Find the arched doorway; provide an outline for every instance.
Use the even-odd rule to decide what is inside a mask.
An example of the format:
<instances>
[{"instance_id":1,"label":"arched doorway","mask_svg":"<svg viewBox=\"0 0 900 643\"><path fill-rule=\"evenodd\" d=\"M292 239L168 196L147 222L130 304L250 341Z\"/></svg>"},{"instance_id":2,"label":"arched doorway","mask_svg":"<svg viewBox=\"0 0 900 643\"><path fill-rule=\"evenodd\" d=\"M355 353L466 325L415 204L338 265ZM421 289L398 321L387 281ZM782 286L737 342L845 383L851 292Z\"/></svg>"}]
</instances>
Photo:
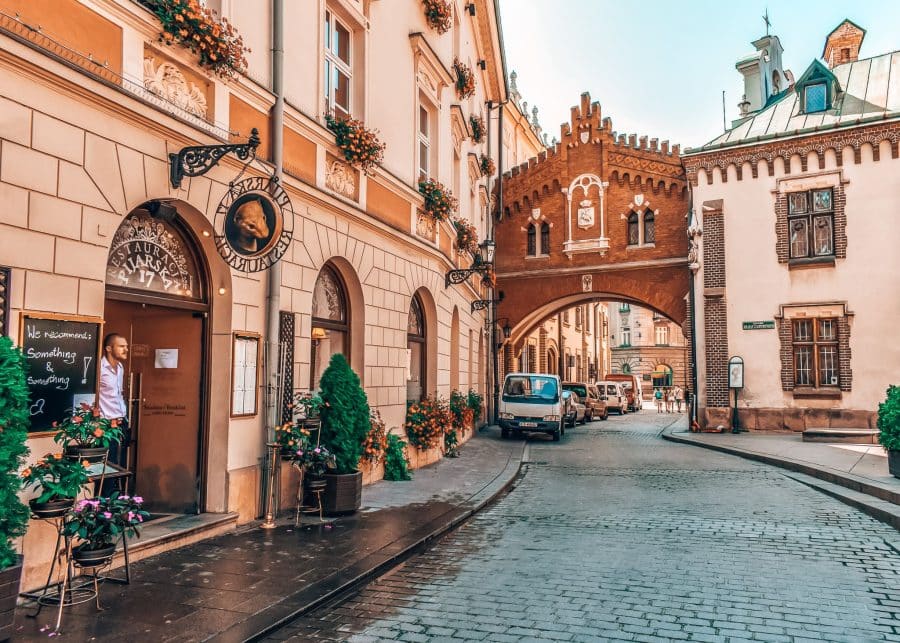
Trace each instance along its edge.
<instances>
[{"instance_id":1,"label":"arched doorway","mask_svg":"<svg viewBox=\"0 0 900 643\"><path fill-rule=\"evenodd\" d=\"M550 374L556 374L558 369L558 354L554 348L548 348L546 357L547 361L547 372Z\"/></svg>"},{"instance_id":2,"label":"arched doorway","mask_svg":"<svg viewBox=\"0 0 900 643\"><path fill-rule=\"evenodd\" d=\"M196 513L203 507L205 449L203 444L206 424L209 284L208 272L197 243L181 219L163 220L153 217L145 204L126 217L114 236L107 261L105 311L106 331L122 334L131 346L126 364L126 388L131 428L131 442L120 463L133 473L132 492L143 497L146 509L155 513Z\"/></svg>"},{"instance_id":3,"label":"arched doorway","mask_svg":"<svg viewBox=\"0 0 900 643\"><path fill-rule=\"evenodd\" d=\"M651 374L652 383L654 388L663 387L671 387L673 384L673 369L669 366L665 364L658 364Z\"/></svg>"},{"instance_id":4,"label":"arched doorway","mask_svg":"<svg viewBox=\"0 0 900 643\"><path fill-rule=\"evenodd\" d=\"M408 364L407 389L407 402L415 402L420 400L424 397L427 372L426 330L424 313L421 301L418 294L413 294L408 315L407 342Z\"/></svg>"},{"instance_id":5,"label":"arched doorway","mask_svg":"<svg viewBox=\"0 0 900 643\"><path fill-rule=\"evenodd\" d=\"M318 389L319 381L333 354L342 353L350 364L350 316L345 286L337 271L327 263L320 272L313 290L310 368L310 388L314 390Z\"/></svg>"}]
</instances>

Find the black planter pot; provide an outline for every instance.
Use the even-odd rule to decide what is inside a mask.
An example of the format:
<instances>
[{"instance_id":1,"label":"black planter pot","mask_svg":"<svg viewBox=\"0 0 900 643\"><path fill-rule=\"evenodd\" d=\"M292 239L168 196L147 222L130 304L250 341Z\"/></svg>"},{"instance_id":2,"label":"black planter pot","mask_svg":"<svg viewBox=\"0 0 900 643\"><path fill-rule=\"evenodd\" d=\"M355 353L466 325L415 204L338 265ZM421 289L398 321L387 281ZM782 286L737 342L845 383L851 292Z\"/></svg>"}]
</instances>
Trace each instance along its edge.
<instances>
[{"instance_id":1,"label":"black planter pot","mask_svg":"<svg viewBox=\"0 0 900 643\"><path fill-rule=\"evenodd\" d=\"M14 619L16 602L19 590L22 568L23 558L19 555L17 564L0 570L0 641L5 641L11 638L13 634Z\"/></svg>"},{"instance_id":2,"label":"black planter pot","mask_svg":"<svg viewBox=\"0 0 900 643\"><path fill-rule=\"evenodd\" d=\"M61 499L51 500L43 503L39 503L34 500L29 501L29 505L32 513L35 517L43 519L58 518L66 514L74 505L75 498L63 498Z\"/></svg>"},{"instance_id":3,"label":"black planter pot","mask_svg":"<svg viewBox=\"0 0 900 643\"><path fill-rule=\"evenodd\" d=\"M888 450L888 462L889 472L895 477L900 478L900 450Z\"/></svg>"},{"instance_id":4,"label":"black planter pot","mask_svg":"<svg viewBox=\"0 0 900 643\"><path fill-rule=\"evenodd\" d=\"M92 549L88 548L88 542L76 547L72 550L73 559L81 566L88 567L100 566L109 562L112 558L115 552L115 544L108 545L100 548Z\"/></svg>"},{"instance_id":5,"label":"black planter pot","mask_svg":"<svg viewBox=\"0 0 900 643\"><path fill-rule=\"evenodd\" d=\"M76 458L90 462L101 462L110 450L106 447L81 447L74 445L68 445L65 450L66 457Z\"/></svg>"},{"instance_id":6,"label":"black planter pot","mask_svg":"<svg viewBox=\"0 0 900 643\"><path fill-rule=\"evenodd\" d=\"M361 507L362 471L358 471L348 474L325 474L326 485L323 497L324 513L330 516L350 514L355 512Z\"/></svg>"}]
</instances>

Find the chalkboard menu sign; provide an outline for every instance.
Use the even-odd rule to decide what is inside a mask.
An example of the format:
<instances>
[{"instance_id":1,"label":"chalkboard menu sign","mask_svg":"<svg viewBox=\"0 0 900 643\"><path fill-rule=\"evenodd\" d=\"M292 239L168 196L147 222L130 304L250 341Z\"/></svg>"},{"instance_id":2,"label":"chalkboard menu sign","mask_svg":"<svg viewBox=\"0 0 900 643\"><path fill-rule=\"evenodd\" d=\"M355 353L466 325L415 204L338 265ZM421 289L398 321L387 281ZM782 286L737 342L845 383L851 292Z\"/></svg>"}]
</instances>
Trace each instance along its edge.
<instances>
[{"instance_id":1,"label":"chalkboard menu sign","mask_svg":"<svg viewBox=\"0 0 900 643\"><path fill-rule=\"evenodd\" d=\"M31 395L30 419L31 423L30 432L51 430L53 422L62 420L78 403L85 402L93 405L97 388L102 322L99 318L22 313L20 342L28 367L27 382Z\"/></svg>"}]
</instances>

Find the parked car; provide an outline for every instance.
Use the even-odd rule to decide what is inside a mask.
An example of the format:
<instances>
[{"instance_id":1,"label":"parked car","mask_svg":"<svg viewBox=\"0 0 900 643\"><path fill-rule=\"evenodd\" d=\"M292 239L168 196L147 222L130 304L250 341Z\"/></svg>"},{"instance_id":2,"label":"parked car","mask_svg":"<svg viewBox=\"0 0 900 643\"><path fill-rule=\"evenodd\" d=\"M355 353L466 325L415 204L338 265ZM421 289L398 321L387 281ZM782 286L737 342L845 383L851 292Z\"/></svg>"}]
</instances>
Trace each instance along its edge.
<instances>
[{"instance_id":1,"label":"parked car","mask_svg":"<svg viewBox=\"0 0 900 643\"><path fill-rule=\"evenodd\" d=\"M640 378L632 374L619 373L621 374L606 374L603 381L615 381L623 384L624 391L628 400L629 411L636 412L642 409L643 401L642 386Z\"/></svg>"},{"instance_id":2,"label":"parked car","mask_svg":"<svg viewBox=\"0 0 900 643\"><path fill-rule=\"evenodd\" d=\"M577 394L571 390L563 390L564 408L564 415L567 426L574 427L578 423L584 424L586 421L586 407Z\"/></svg>"},{"instance_id":3,"label":"parked car","mask_svg":"<svg viewBox=\"0 0 900 643\"><path fill-rule=\"evenodd\" d=\"M598 381L596 385L600 393L601 399L605 400L609 410L616 410L620 414L625 414L628 412L629 404L621 382L609 381Z\"/></svg>"},{"instance_id":4,"label":"parked car","mask_svg":"<svg viewBox=\"0 0 900 643\"><path fill-rule=\"evenodd\" d=\"M511 373L506 375L499 404L498 412L502 438L507 438L511 434L518 436L525 432L540 432L550 434L554 441L559 441L561 436L565 434L564 400L559 376L528 373Z\"/></svg>"},{"instance_id":5,"label":"parked car","mask_svg":"<svg viewBox=\"0 0 900 643\"><path fill-rule=\"evenodd\" d=\"M564 382L562 386L564 390L570 390L576 393L584 404L586 408L586 421L592 421L596 419L606 420L608 416L608 410L606 401L602 399L599 391L595 385L581 382Z\"/></svg>"}]
</instances>

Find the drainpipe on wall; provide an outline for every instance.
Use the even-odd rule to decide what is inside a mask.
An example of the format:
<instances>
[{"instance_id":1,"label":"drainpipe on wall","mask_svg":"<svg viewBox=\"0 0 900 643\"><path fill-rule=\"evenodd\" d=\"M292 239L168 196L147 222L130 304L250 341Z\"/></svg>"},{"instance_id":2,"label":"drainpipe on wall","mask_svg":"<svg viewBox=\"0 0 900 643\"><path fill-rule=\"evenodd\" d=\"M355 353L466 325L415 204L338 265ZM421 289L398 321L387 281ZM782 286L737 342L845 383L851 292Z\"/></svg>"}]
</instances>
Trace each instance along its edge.
<instances>
[{"instance_id":1,"label":"drainpipe on wall","mask_svg":"<svg viewBox=\"0 0 900 643\"><path fill-rule=\"evenodd\" d=\"M492 316L490 320L493 369L493 423L497 424L498 420L499 396L500 389L499 378L499 362L498 349L496 341L496 305L491 305ZM498 217L502 216L504 187L502 178L503 172L503 118L505 101L498 103L497 151L498 203ZM493 217L489 213L490 225L490 238L494 240L494 230L495 226ZM491 297L496 298L495 290L491 288ZM490 112L488 112L488 128L490 128Z\"/></svg>"},{"instance_id":2,"label":"drainpipe on wall","mask_svg":"<svg viewBox=\"0 0 900 643\"><path fill-rule=\"evenodd\" d=\"M274 427L280 423L280 400L278 395L280 375L280 332L279 323L280 305L281 261L274 263L268 270L266 314L267 325L266 338L267 347L265 368L266 378L266 443L274 443ZM275 102L271 114L272 133L271 137L275 179L280 182L283 178L283 134L284 112L283 77L283 56L284 52L283 31L284 0L273 0L272 41L272 90L275 96ZM266 501L264 526L274 527L274 484L276 480L274 459L278 457L275 449L267 449L268 456L267 467L268 475L263 477L264 491L263 497Z\"/></svg>"},{"instance_id":3,"label":"drainpipe on wall","mask_svg":"<svg viewBox=\"0 0 900 643\"><path fill-rule=\"evenodd\" d=\"M695 275L688 266L689 276L690 327L691 341L690 369L691 373L691 403L689 413L689 428L693 427L694 422L698 420L699 394L697 364L697 340L696 317ZM693 215L693 196L690 181L688 181L689 208L688 213L688 226L690 226Z\"/></svg>"}]
</instances>

